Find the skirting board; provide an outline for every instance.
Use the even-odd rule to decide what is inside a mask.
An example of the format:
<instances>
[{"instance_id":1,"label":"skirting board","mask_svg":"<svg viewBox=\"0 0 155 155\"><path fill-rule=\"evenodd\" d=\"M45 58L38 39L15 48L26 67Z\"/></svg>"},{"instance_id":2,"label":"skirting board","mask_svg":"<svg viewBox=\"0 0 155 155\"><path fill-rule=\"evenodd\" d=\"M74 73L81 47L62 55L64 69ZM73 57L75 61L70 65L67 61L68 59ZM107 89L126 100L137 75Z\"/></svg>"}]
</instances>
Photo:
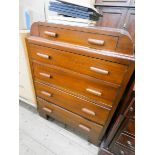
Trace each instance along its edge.
<instances>
[{"instance_id":1,"label":"skirting board","mask_svg":"<svg viewBox=\"0 0 155 155\"><path fill-rule=\"evenodd\" d=\"M37 108L37 105L34 103L33 103L30 101L20 96L19 95L19 100L20 100L36 108Z\"/></svg>"}]
</instances>

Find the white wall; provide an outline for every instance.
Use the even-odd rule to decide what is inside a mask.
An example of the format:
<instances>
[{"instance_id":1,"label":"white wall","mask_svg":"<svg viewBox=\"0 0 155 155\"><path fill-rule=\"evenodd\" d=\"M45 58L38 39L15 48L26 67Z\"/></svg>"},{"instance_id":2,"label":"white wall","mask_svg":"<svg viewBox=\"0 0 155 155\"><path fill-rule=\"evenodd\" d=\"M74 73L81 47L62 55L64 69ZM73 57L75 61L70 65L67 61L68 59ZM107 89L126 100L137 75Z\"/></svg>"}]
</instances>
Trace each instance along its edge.
<instances>
[{"instance_id":1,"label":"white wall","mask_svg":"<svg viewBox=\"0 0 155 155\"><path fill-rule=\"evenodd\" d=\"M45 4L46 0L19 0L19 29L26 29L26 27L24 17L24 12L25 10L29 10L31 18L31 24L36 21L45 21L44 6L44 2Z\"/></svg>"},{"instance_id":2,"label":"white wall","mask_svg":"<svg viewBox=\"0 0 155 155\"><path fill-rule=\"evenodd\" d=\"M26 38L29 34L29 31L25 30L20 30L19 35L19 96L26 100L29 104L30 103L35 106L36 104L36 100L34 91L34 87L33 85L31 73L30 66L28 58L28 55L26 46L25 41L25 36Z\"/></svg>"}]
</instances>

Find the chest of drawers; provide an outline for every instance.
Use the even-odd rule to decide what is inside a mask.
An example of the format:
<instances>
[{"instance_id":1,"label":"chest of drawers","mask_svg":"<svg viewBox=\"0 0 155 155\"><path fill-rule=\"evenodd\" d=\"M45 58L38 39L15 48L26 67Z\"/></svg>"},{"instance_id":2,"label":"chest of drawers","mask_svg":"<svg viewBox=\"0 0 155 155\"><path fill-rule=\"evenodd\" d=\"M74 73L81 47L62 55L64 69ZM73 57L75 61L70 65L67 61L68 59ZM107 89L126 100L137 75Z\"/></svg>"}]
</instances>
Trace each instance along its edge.
<instances>
[{"instance_id":1,"label":"chest of drawers","mask_svg":"<svg viewBox=\"0 0 155 155\"><path fill-rule=\"evenodd\" d=\"M30 35L26 40L27 46L29 53L29 57L37 101L39 114L45 118L52 117L70 126L85 135L89 141L97 145L99 144L117 107L119 101L134 70L134 65L133 44L130 35L125 31L120 31L117 29L93 27L79 27L37 22L32 25Z\"/></svg>"},{"instance_id":2,"label":"chest of drawers","mask_svg":"<svg viewBox=\"0 0 155 155\"><path fill-rule=\"evenodd\" d=\"M104 151L106 150L110 151L109 154L109 155L113 153L117 155L134 155L135 153L135 93L133 89L134 87L134 80L132 79L131 78L129 86L121 101L119 108L117 110L117 116L115 116L112 124L111 125L111 126L107 132L106 137L102 143L101 148L99 152L99 155L104 155Z\"/></svg>"},{"instance_id":3,"label":"chest of drawers","mask_svg":"<svg viewBox=\"0 0 155 155\"><path fill-rule=\"evenodd\" d=\"M135 121L134 114L135 116L134 109L135 100L133 96L132 95L132 100L129 102L131 102L129 106L124 114L124 120L121 125L109 147L109 150L114 153L118 155L134 155L135 153Z\"/></svg>"}]
</instances>

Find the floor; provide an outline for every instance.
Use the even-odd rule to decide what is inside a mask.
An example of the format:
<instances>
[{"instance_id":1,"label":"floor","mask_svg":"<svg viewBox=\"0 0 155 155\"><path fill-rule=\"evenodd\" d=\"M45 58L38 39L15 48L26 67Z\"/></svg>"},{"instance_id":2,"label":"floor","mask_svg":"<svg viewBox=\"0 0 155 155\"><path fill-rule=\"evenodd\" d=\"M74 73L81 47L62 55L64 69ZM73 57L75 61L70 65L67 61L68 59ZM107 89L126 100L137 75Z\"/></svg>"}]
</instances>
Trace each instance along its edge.
<instances>
[{"instance_id":1,"label":"floor","mask_svg":"<svg viewBox=\"0 0 155 155\"><path fill-rule=\"evenodd\" d=\"M98 151L98 147L95 146L91 144L81 137L71 132L72 129L70 129L62 124L58 122L50 120L43 119L43 118L39 116L35 108L21 101L20 100L19 109L20 127L19 131L20 141L20 147L19 154L22 155L97 155Z\"/></svg>"}]
</instances>

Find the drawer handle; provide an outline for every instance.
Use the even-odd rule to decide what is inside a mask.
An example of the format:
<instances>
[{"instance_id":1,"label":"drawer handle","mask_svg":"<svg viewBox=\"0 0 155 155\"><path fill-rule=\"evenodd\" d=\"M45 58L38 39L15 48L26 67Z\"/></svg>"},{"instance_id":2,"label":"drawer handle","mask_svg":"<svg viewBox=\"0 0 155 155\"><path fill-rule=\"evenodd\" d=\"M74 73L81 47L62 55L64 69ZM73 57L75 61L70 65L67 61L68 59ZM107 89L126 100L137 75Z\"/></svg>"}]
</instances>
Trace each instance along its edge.
<instances>
[{"instance_id":1,"label":"drawer handle","mask_svg":"<svg viewBox=\"0 0 155 155\"><path fill-rule=\"evenodd\" d=\"M124 151L121 150L120 153L121 155L125 155Z\"/></svg>"},{"instance_id":2,"label":"drawer handle","mask_svg":"<svg viewBox=\"0 0 155 155\"><path fill-rule=\"evenodd\" d=\"M49 78L52 76L49 74L40 72L39 74L42 76Z\"/></svg>"},{"instance_id":3,"label":"drawer handle","mask_svg":"<svg viewBox=\"0 0 155 155\"><path fill-rule=\"evenodd\" d=\"M95 116L95 112L92 111L86 108L82 108L82 111L88 114Z\"/></svg>"},{"instance_id":4,"label":"drawer handle","mask_svg":"<svg viewBox=\"0 0 155 155\"><path fill-rule=\"evenodd\" d=\"M88 132L90 132L90 128L87 127L81 124L77 125L82 129Z\"/></svg>"},{"instance_id":5,"label":"drawer handle","mask_svg":"<svg viewBox=\"0 0 155 155\"><path fill-rule=\"evenodd\" d=\"M134 108L133 110L133 107L131 107L129 108L130 112L133 112Z\"/></svg>"},{"instance_id":6,"label":"drawer handle","mask_svg":"<svg viewBox=\"0 0 155 155\"><path fill-rule=\"evenodd\" d=\"M53 112L52 111L52 110L46 107L44 107L43 110L49 113Z\"/></svg>"},{"instance_id":7,"label":"drawer handle","mask_svg":"<svg viewBox=\"0 0 155 155\"><path fill-rule=\"evenodd\" d=\"M131 148L132 144L130 141L127 141L127 143Z\"/></svg>"},{"instance_id":8,"label":"drawer handle","mask_svg":"<svg viewBox=\"0 0 155 155\"><path fill-rule=\"evenodd\" d=\"M86 91L92 94L99 96L103 95L102 94L101 92L88 88L87 87Z\"/></svg>"},{"instance_id":9,"label":"drawer handle","mask_svg":"<svg viewBox=\"0 0 155 155\"><path fill-rule=\"evenodd\" d=\"M99 46L104 45L104 40L91 39L88 39L88 42L95 45L101 45Z\"/></svg>"},{"instance_id":10,"label":"drawer handle","mask_svg":"<svg viewBox=\"0 0 155 155\"><path fill-rule=\"evenodd\" d=\"M44 35L45 34L52 37L56 37L58 35L56 33L47 31L44 31Z\"/></svg>"},{"instance_id":11,"label":"drawer handle","mask_svg":"<svg viewBox=\"0 0 155 155\"><path fill-rule=\"evenodd\" d=\"M90 71L91 70L95 72L107 75L109 72L109 71L101 69L94 67L90 67Z\"/></svg>"},{"instance_id":12,"label":"drawer handle","mask_svg":"<svg viewBox=\"0 0 155 155\"><path fill-rule=\"evenodd\" d=\"M45 54L39 53L37 53L37 56L39 56L43 58L49 59L50 57L50 56Z\"/></svg>"},{"instance_id":13,"label":"drawer handle","mask_svg":"<svg viewBox=\"0 0 155 155\"><path fill-rule=\"evenodd\" d=\"M47 96L50 97L51 95L52 94L45 91L41 91L42 94Z\"/></svg>"}]
</instances>

